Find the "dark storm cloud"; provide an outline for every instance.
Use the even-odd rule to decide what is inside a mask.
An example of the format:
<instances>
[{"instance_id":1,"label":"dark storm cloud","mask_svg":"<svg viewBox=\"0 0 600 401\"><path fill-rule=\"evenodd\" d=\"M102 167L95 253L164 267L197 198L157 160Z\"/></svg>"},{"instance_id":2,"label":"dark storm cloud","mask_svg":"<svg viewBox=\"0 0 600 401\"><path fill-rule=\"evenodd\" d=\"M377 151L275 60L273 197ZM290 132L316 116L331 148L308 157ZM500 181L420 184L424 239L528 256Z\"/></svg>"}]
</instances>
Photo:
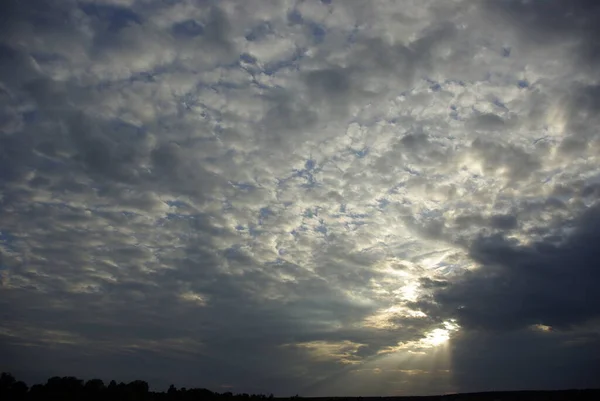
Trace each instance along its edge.
<instances>
[{"instance_id":1,"label":"dark storm cloud","mask_svg":"<svg viewBox=\"0 0 600 401\"><path fill-rule=\"evenodd\" d=\"M464 330L452 339L453 376L458 390L487 391L500 388L521 389L548 388L581 388L597 386L597 381L593 373L600 368L600 360L597 356L600 345L597 328L600 311L600 304L594 294L600 281L596 261L599 255L596 244L600 238L600 210L597 206L587 210L573 221L563 221L559 226L570 231L569 235L547 237L528 245L519 245L507 238L505 234L477 238L469 248L470 256L482 266L465 274L452 283L422 280L422 286L433 291L431 297L423 297L417 305L431 316L439 316L442 320L453 316ZM513 228L513 217L503 215L498 228L507 229Z\"/></svg>"},{"instance_id":2,"label":"dark storm cloud","mask_svg":"<svg viewBox=\"0 0 600 401\"><path fill-rule=\"evenodd\" d=\"M594 206L573 222L563 222L563 227L572 229L572 233L558 244L551 238L536 241L529 245L518 245L501 234L476 239L470 247L470 256L483 267L467 273L451 286L436 292L435 299L446 312L456 316L465 328L489 330L508 330L539 324L565 329L600 317L600 303L593 294L600 278L594 262L599 255L595 245L600 238L600 209Z\"/></svg>"},{"instance_id":3,"label":"dark storm cloud","mask_svg":"<svg viewBox=\"0 0 600 401\"><path fill-rule=\"evenodd\" d=\"M600 339L593 328L589 331L573 332L545 332L530 330L520 330L507 333L472 331L468 331L457 335L453 341L453 375L458 390L487 391L507 388L515 390L544 388L549 389L576 388L594 388L598 385L596 373L600 367L600 360L597 355L600 350Z\"/></svg>"},{"instance_id":4,"label":"dark storm cloud","mask_svg":"<svg viewBox=\"0 0 600 401\"><path fill-rule=\"evenodd\" d=\"M593 0L555 1L532 0L534 1L508 0L506 1L487 1L485 4L488 12L493 13L502 18L503 22L518 33L521 39L534 45L554 46L558 43L567 43L574 40L574 50L579 62L584 62L583 67L588 68L596 65L600 59L600 48L596 39L600 34L600 29L597 23L597 19L600 12L600 5Z\"/></svg>"}]
</instances>

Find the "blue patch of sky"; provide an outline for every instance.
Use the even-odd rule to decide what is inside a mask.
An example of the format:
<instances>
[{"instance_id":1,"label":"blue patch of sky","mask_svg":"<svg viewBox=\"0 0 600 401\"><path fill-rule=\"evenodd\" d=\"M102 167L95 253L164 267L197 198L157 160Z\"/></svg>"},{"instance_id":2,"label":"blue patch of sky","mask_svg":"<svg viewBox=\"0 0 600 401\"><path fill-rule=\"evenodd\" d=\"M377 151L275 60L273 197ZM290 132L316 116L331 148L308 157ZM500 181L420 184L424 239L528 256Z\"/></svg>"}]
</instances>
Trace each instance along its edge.
<instances>
[{"instance_id":1,"label":"blue patch of sky","mask_svg":"<svg viewBox=\"0 0 600 401\"><path fill-rule=\"evenodd\" d=\"M181 105L186 109L189 110L198 103L198 96L194 93L187 93L181 96L180 96L178 100ZM204 114L204 110L200 113ZM204 115L201 117L205 117Z\"/></svg>"},{"instance_id":2,"label":"blue patch of sky","mask_svg":"<svg viewBox=\"0 0 600 401\"><path fill-rule=\"evenodd\" d=\"M263 39L269 35L273 33L273 29L271 25L268 21L266 21L254 27L247 33L245 37L247 41L259 41Z\"/></svg>"},{"instance_id":3,"label":"blue patch of sky","mask_svg":"<svg viewBox=\"0 0 600 401\"><path fill-rule=\"evenodd\" d=\"M140 127L119 119L115 119L108 123L109 127L114 134L119 134L114 137L120 140L118 141L126 141L139 139L143 139L147 135L146 130L142 127Z\"/></svg>"},{"instance_id":4,"label":"blue patch of sky","mask_svg":"<svg viewBox=\"0 0 600 401\"><path fill-rule=\"evenodd\" d=\"M502 56L508 58L506 57L510 57L511 53L511 48L509 47L503 47L502 52Z\"/></svg>"},{"instance_id":5,"label":"blue patch of sky","mask_svg":"<svg viewBox=\"0 0 600 401\"><path fill-rule=\"evenodd\" d=\"M223 81L218 81L220 82L208 84L203 82L198 83L195 88L196 92L192 93L192 95L197 97L199 92L207 90L213 91L215 93L220 93L224 90L238 89L247 88L249 84L245 83L240 84L236 83ZM231 64L223 65L219 66L224 69L232 70L240 68L240 64L239 60ZM203 107L210 108L202 103L200 103ZM241 68L247 71L247 69Z\"/></svg>"},{"instance_id":6,"label":"blue patch of sky","mask_svg":"<svg viewBox=\"0 0 600 401\"><path fill-rule=\"evenodd\" d=\"M315 207L314 209L307 208L303 213L303 217L309 218L318 217L319 213L319 207Z\"/></svg>"},{"instance_id":7,"label":"blue patch of sky","mask_svg":"<svg viewBox=\"0 0 600 401\"><path fill-rule=\"evenodd\" d=\"M312 36L315 43L322 43L326 35L326 29L322 25L312 22L307 25L309 25Z\"/></svg>"},{"instance_id":8,"label":"blue patch of sky","mask_svg":"<svg viewBox=\"0 0 600 401\"><path fill-rule=\"evenodd\" d=\"M301 170L294 169L292 176L305 178L307 182L301 186L307 188L315 187L318 183L314 177L313 172L319 172L319 168L316 167L316 163L313 159L308 159L305 163L305 168Z\"/></svg>"},{"instance_id":9,"label":"blue patch of sky","mask_svg":"<svg viewBox=\"0 0 600 401\"><path fill-rule=\"evenodd\" d=\"M67 59L63 56L59 54L54 53L42 52L33 52L29 54L31 55L31 57L39 64L43 64L55 62L60 61L67 61Z\"/></svg>"},{"instance_id":10,"label":"blue patch of sky","mask_svg":"<svg viewBox=\"0 0 600 401\"><path fill-rule=\"evenodd\" d=\"M500 101L501 100L497 99L498 98L494 99L493 104L497 106L506 110L508 110L508 109L505 104Z\"/></svg>"},{"instance_id":11,"label":"blue patch of sky","mask_svg":"<svg viewBox=\"0 0 600 401\"><path fill-rule=\"evenodd\" d=\"M282 188L289 179L290 178L278 178L276 177L275 179L277 183L277 185L275 185L279 188Z\"/></svg>"},{"instance_id":12,"label":"blue patch of sky","mask_svg":"<svg viewBox=\"0 0 600 401\"><path fill-rule=\"evenodd\" d=\"M253 237L255 237L259 236L262 232L262 231L258 229L252 224L250 226L249 224L248 230L249 234Z\"/></svg>"},{"instance_id":13,"label":"blue patch of sky","mask_svg":"<svg viewBox=\"0 0 600 401\"><path fill-rule=\"evenodd\" d=\"M443 216L443 211L438 209L426 209L424 208L418 212L417 215L426 220L432 219Z\"/></svg>"},{"instance_id":14,"label":"blue patch of sky","mask_svg":"<svg viewBox=\"0 0 600 401\"><path fill-rule=\"evenodd\" d=\"M262 225L264 220L265 220L270 216L274 215L274 214L268 207L264 207L259 210L259 225Z\"/></svg>"},{"instance_id":15,"label":"blue patch of sky","mask_svg":"<svg viewBox=\"0 0 600 401\"><path fill-rule=\"evenodd\" d=\"M164 202L171 207L182 208L186 208L190 206L187 203L180 200L168 200Z\"/></svg>"},{"instance_id":16,"label":"blue patch of sky","mask_svg":"<svg viewBox=\"0 0 600 401\"><path fill-rule=\"evenodd\" d=\"M452 273L461 268L464 266L464 262L463 264L451 264L443 262L439 263L432 268L436 270L443 275L447 275Z\"/></svg>"},{"instance_id":17,"label":"blue patch of sky","mask_svg":"<svg viewBox=\"0 0 600 401\"><path fill-rule=\"evenodd\" d=\"M407 172L412 175L420 176L419 175L421 174L416 170L414 169L409 166L405 166L404 169Z\"/></svg>"},{"instance_id":18,"label":"blue patch of sky","mask_svg":"<svg viewBox=\"0 0 600 401\"><path fill-rule=\"evenodd\" d=\"M535 139L532 143L532 144L536 144L541 141L543 141L552 137L549 136L547 135L545 136L544 136L540 138Z\"/></svg>"},{"instance_id":19,"label":"blue patch of sky","mask_svg":"<svg viewBox=\"0 0 600 401\"><path fill-rule=\"evenodd\" d=\"M522 89L525 88L529 87L529 84L527 80L520 80L517 82L517 86Z\"/></svg>"},{"instance_id":20,"label":"blue patch of sky","mask_svg":"<svg viewBox=\"0 0 600 401\"><path fill-rule=\"evenodd\" d=\"M305 162L305 169L308 171L313 170L315 168L316 164L315 160L309 159Z\"/></svg>"},{"instance_id":21,"label":"blue patch of sky","mask_svg":"<svg viewBox=\"0 0 600 401\"><path fill-rule=\"evenodd\" d=\"M437 91L441 90L441 86L440 83L432 79L425 77L424 80L428 82L430 85L430 89L433 91Z\"/></svg>"},{"instance_id":22,"label":"blue patch of sky","mask_svg":"<svg viewBox=\"0 0 600 401\"><path fill-rule=\"evenodd\" d=\"M257 59L253 56L247 53L242 53L240 56L240 60L243 62L251 64L255 64L257 61Z\"/></svg>"},{"instance_id":23,"label":"blue patch of sky","mask_svg":"<svg viewBox=\"0 0 600 401\"><path fill-rule=\"evenodd\" d=\"M347 46L351 46L355 43L356 43L360 30L358 26L359 25L355 25L353 29L350 33L347 38Z\"/></svg>"},{"instance_id":24,"label":"blue patch of sky","mask_svg":"<svg viewBox=\"0 0 600 401\"><path fill-rule=\"evenodd\" d=\"M367 218L369 215L365 213L346 213L346 215L354 220Z\"/></svg>"},{"instance_id":25,"label":"blue patch of sky","mask_svg":"<svg viewBox=\"0 0 600 401\"><path fill-rule=\"evenodd\" d=\"M299 70L299 63L302 59L304 55L304 50L298 48L289 58L273 62L265 65L263 73L270 76L275 74L279 71L284 69L288 69Z\"/></svg>"},{"instance_id":26,"label":"blue patch of sky","mask_svg":"<svg viewBox=\"0 0 600 401\"><path fill-rule=\"evenodd\" d=\"M202 102L198 102L199 92L206 90L211 90L218 94L218 90L211 86L207 85L203 83L196 84L196 89L197 93L190 94L196 99L196 103L204 110L202 111L221 122L222 115L221 112L217 109L209 106Z\"/></svg>"},{"instance_id":27,"label":"blue patch of sky","mask_svg":"<svg viewBox=\"0 0 600 401\"><path fill-rule=\"evenodd\" d=\"M596 175L592 175L585 178L584 181L586 185L595 185L600 184L600 174L594 174Z\"/></svg>"},{"instance_id":28,"label":"blue patch of sky","mask_svg":"<svg viewBox=\"0 0 600 401\"><path fill-rule=\"evenodd\" d=\"M365 225L366 225L366 222L362 221L355 221L351 222L346 222L344 225L345 228L350 231L353 231L359 228L360 226Z\"/></svg>"},{"instance_id":29,"label":"blue patch of sky","mask_svg":"<svg viewBox=\"0 0 600 401\"><path fill-rule=\"evenodd\" d=\"M175 70L171 67L167 66L160 66L148 71L142 71L133 73L128 79L129 83L140 82L156 82L156 77L162 74L171 72L176 72L179 70Z\"/></svg>"},{"instance_id":30,"label":"blue patch of sky","mask_svg":"<svg viewBox=\"0 0 600 401\"><path fill-rule=\"evenodd\" d=\"M224 254L225 258L230 259L238 259L243 255L240 251L240 245L233 245L232 247L225 249Z\"/></svg>"},{"instance_id":31,"label":"blue patch of sky","mask_svg":"<svg viewBox=\"0 0 600 401\"><path fill-rule=\"evenodd\" d=\"M175 37L194 37L199 36L204 34L205 29L203 25L192 19L188 19L190 20L183 21L172 25L171 29Z\"/></svg>"},{"instance_id":32,"label":"blue patch of sky","mask_svg":"<svg viewBox=\"0 0 600 401\"><path fill-rule=\"evenodd\" d=\"M235 69L240 67L240 65L239 60L233 60L233 61L226 63L222 63L217 65L218 68L229 69Z\"/></svg>"},{"instance_id":33,"label":"blue patch of sky","mask_svg":"<svg viewBox=\"0 0 600 401\"><path fill-rule=\"evenodd\" d=\"M369 147L365 147L359 150L351 149L350 150L357 158L361 159L367 156L369 152Z\"/></svg>"},{"instance_id":34,"label":"blue patch of sky","mask_svg":"<svg viewBox=\"0 0 600 401\"><path fill-rule=\"evenodd\" d=\"M271 261L265 262L264 265L267 266L278 266L284 264L284 261L280 258L278 257Z\"/></svg>"},{"instance_id":35,"label":"blue patch of sky","mask_svg":"<svg viewBox=\"0 0 600 401\"><path fill-rule=\"evenodd\" d=\"M223 200L221 204L222 204L222 210L226 212L234 209L233 206L229 200L225 199L226 200Z\"/></svg>"},{"instance_id":36,"label":"blue patch of sky","mask_svg":"<svg viewBox=\"0 0 600 401\"><path fill-rule=\"evenodd\" d=\"M213 130L215 134L219 134L223 132L224 130L223 126L219 123L217 123L213 128ZM211 138L209 139L214 139L215 138ZM210 138L206 138L208 139Z\"/></svg>"},{"instance_id":37,"label":"blue patch of sky","mask_svg":"<svg viewBox=\"0 0 600 401\"><path fill-rule=\"evenodd\" d=\"M31 1L24 4L31 7L31 11L35 10L35 12L29 12L28 17L33 25L37 28L41 28L46 27L56 29L57 19L57 15L56 8L54 2L48 1L37 1L35 2ZM2 1L1 5L10 4L6 1ZM3 9L4 12L8 11L7 9Z\"/></svg>"},{"instance_id":38,"label":"blue patch of sky","mask_svg":"<svg viewBox=\"0 0 600 401\"><path fill-rule=\"evenodd\" d=\"M278 85L276 85L272 87L266 84L260 82L256 80L256 79L253 75L251 85L256 88L262 90L269 90L275 88L282 88Z\"/></svg>"},{"instance_id":39,"label":"blue patch of sky","mask_svg":"<svg viewBox=\"0 0 600 401\"><path fill-rule=\"evenodd\" d=\"M16 239L10 232L3 230L1 231L0 232L0 244L1 244L8 249L12 251L16 251L15 245Z\"/></svg>"},{"instance_id":40,"label":"blue patch of sky","mask_svg":"<svg viewBox=\"0 0 600 401\"><path fill-rule=\"evenodd\" d=\"M449 79L444 82L447 84L456 84L460 86L466 86L465 82L461 80L459 80Z\"/></svg>"},{"instance_id":41,"label":"blue patch of sky","mask_svg":"<svg viewBox=\"0 0 600 401\"><path fill-rule=\"evenodd\" d=\"M301 185L304 188L313 188L318 185L312 173L307 172L305 175L307 182Z\"/></svg>"},{"instance_id":42,"label":"blue patch of sky","mask_svg":"<svg viewBox=\"0 0 600 401\"><path fill-rule=\"evenodd\" d=\"M378 204L378 208L381 209L385 209L390 203L390 201L388 199L384 198L377 200Z\"/></svg>"},{"instance_id":43,"label":"blue patch of sky","mask_svg":"<svg viewBox=\"0 0 600 401\"><path fill-rule=\"evenodd\" d=\"M288 13L288 22L292 24L302 24L304 21L302 16L300 12L296 9L295 9Z\"/></svg>"},{"instance_id":44,"label":"blue patch of sky","mask_svg":"<svg viewBox=\"0 0 600 401\"><path fill-rule=\"evenodd\" d=\"M401 182L392 187L386 192L389 194L398 194L400 190L401 189L405 187L405 182Z\"/></svg>"},{"instance_id":45,"label":"blue patch of sky","mask_svg":"<svg viewBox=\"0 0 600 401\"><path fill-rule=\"evenodd\" d=\"M218 91L221 90L226 89L224 90L233 89L241 89L245 88L249 85L245 83L238 83L222 81L220 81L215 84L211 85L211 87L215 89L217 93L221 93Z\"/></svg>"},{"instance_id":46,"label":"blue patch of sky","mask_svg":"<svg viewBox=\"0 0 600 401\"><path fill-rule=\"evenodd\" d=\"M441 85L438 83L436 83L430 86L430 90L434 91L435 92L440 91L441 89Z\"/></svg>"},{"instance_id":47,"label":"blue patch of sky","mask_svg":"<svg viewBox=\"0 0 600 401\"><path fill-rule=\"evenodd\" d=\"M171 6L175 5L176 4L184 3L187 1L185 0L159 0L166 5Z\"/></svg>"},{"instance_id":48,"label":"blue patch of sky","mask_svg":"<svg viewBox=\"0 0 600 401\"><path fill-rule=\"evenodd\" d=\"M549 175L549 176L545 178L545 179L541 182L545 184L550 182L552 181L554 177L553 175Z\"/></svg>"},{"instance_id":49,"label":"blue patch of sky","mask_svg":"<svg viewBox=\"0 0 600 401\"><path fill-rule=\"evenodd\" d=\"M40 205L47 206L47 207L62 210L68 210L74 212L79 212L80 208L72 206L66 203L62 202L39 202ZM108 203L106 206L110 206Z\"/></svg>"},{"instance_id":50,"label":"blue patch of sky","mask_svg":"<svg viewBox=\"0 0 600 401\"><path fill-rule=\"evenodd\" d=\"M113 88L121 88L123 84L139 82L154 82L156 81L155 77L168 72L178 72L179 70L176 66L171 65L169 66L160 66L154 69L147 71L142 71L133 73L132 75L126 78L116 80L112 80L102 81L95 85L94 84L94 88L98 90L107 90Z\"/></svg>"},{"instance_id":51,"label":"blue patch of sky","mask_svg":"<svg viewBox=\"0 0 600 401\"><path fill-rule=\"evenodd\" d=\"M82 11L89 16L96 17L101 20L105 21L109 21L108 29L112 31L121 29L131 24L137 23L137 24L141 23L141 18L132 10L128 8L112 5L92 3L85 3L80 5Z\"/></svg>"},{"instance_id":52,"label":"blue patch of sky","mask_svg":"<svg viewBox=\"0 0 600 401\"><path fill-rule=\"evenodd\" d=\"M315 231L319 232L325 235L326 236L328 232L327 227L323 220L321 219L320 218L319 224L320 225L315 228Z\"/></svg>"},{"instance_id":53,"label":"blue patch of sky","mask_svg":"<svg viewBox=\"0 0 600 401\"><path fill-rule=\"evenodd\" d=\"M26 111L22 113L22 117L24 122L27 123L34 123L37 118L38 114L37 110L29 110L31 111Z\"/></svg>"},{"instance_id":54,"label":"blue patch of sky","mask_svg":"<svg viewBox=\"0 0 600 401\"><path fill-rule=\"evenodd\" d=\"M229 184L233 186L235 188L242 191L247 192L251 191L257 188L256 187L256 186L252 184L248 183L240 182L229 181Z\"/></svg>"},{"instance_id":55,"label":"blue patch of sky","mask_svg":"<svg viewBox=\"0 0 600 401\"><path fill-rule=\"evenodd\" d=\"M214 136L193 137L189 136L188 138L177 141L172 142L177 144L182 147L191 147L197 145L195 144L200 144L213 143L217 141L217 138L213 135ZM211 156L206 158L207 161L216 161L218 158L215 156Z\"/></svg>"}]
</instances>

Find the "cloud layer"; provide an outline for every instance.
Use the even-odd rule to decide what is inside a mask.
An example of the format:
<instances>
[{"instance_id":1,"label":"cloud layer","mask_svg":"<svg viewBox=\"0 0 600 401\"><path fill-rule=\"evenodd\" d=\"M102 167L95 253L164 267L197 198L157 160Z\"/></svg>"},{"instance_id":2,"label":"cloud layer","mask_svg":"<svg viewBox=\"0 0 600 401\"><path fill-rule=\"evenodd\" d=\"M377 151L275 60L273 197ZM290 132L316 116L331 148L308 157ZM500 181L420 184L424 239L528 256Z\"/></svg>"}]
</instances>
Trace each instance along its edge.
<instances>
[{"instance_id":1,"label":"cloud layer","mask_svg":"<svg viewBox=\"0 0 600 401\"><path fill-rule=\"evenodd\" d=\"M1 289L0 358L8 369L31 380L56 374L147 379L160 387L168 384L307 395L418 394L499 389L597 386L591 372L600 367L600 304L594 294L600 279L595 263L598 257L600 109L597 1L277 1L107 0L7 1L0 6L0 259Z\"/></svg>"}]
</instances>

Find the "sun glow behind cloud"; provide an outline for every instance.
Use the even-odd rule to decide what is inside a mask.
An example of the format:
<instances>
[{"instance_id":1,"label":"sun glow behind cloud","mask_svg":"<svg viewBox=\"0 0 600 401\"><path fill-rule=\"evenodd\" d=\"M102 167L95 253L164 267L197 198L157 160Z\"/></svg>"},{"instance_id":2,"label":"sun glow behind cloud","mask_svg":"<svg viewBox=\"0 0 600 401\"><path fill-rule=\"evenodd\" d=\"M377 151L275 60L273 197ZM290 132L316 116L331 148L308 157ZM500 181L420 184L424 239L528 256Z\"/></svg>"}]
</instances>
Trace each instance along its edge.
<instances>
[{"instance_id":1,"label":"sun glow behind cloud","mask_svg":"<svg viewBox=\"0 0 600 401\"><path fill-rule=\"evenodd\" d=\"M427 333L425 338L421 340L421 344L427 345L431 345L432 347L436 347L446 343L450 339L453 332L458 330L459 326L455 323L451 321L446 321L448 322L444 322L444 328L437 328Z\"/></svg>"},{"instance_id":2,"label":"sun glow behind cloud","mask_svg":"<svg viewBox=\"0 0 600 401\"><path fill-rule=\"evenodd\" d=\"M417 340L407 341L398 343L398 345L386 348L380 351L380 354L384 354L404 351L415 354L427 355L430 349L433 349L433 353L439 353L438 347L445 348L453 333L458 331L460 328L455 321L445 321L442 326L433 329L425 333L423 337Z\"/></svg>"},{"instance_id":3,"label":"sun glow behind cloud","mask_svg":"<svg viewBox=\"0 0 600 401\"><path fill-rule=\"evenodd\" d=\"M348 365L343 372L331 377L326 377L306 389L317 393L356 394L369 394L373 392L369 388L379 388L381 394L392 395L409 395L414 393L414 387L425 386L424 394L436 394L455 391L452 381L450 348L449 343L453 335L460 329L454 320L444 321L441 326L428 331L423 337L415 340L402 342L395 346L383 349L376 355ZM389 326L373 326L380 329L389 329ZM328 355L336 355L336 351ZM336 349L343 344L338 344Z\"/></svg>"}]
</instances>

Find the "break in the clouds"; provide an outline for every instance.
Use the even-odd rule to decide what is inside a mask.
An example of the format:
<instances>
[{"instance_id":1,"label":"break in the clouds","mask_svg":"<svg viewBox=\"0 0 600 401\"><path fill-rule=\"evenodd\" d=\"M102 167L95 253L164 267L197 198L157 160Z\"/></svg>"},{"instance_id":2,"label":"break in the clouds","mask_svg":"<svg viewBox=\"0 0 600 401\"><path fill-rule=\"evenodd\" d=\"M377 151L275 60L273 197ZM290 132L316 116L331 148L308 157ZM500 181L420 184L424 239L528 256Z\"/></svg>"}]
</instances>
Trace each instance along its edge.
<instances>
[{"instance_id":1,"label":"break in the clouds","mask_svg":"<svg viewBox=\"0 0 600 401\"><path fill-rule=\"evenodd\" d=\"M3 0L0 9L0 345L1 367L31 381L52 375L148 380L157 387L173 384L239 392L274 392L280 395L384 395L508 389L582 387L598 385L593 372L600 370L600 303L597 296L600 229L600 44L600 2L592 0L384 1Z\"/></svg>"}]
</instances>

